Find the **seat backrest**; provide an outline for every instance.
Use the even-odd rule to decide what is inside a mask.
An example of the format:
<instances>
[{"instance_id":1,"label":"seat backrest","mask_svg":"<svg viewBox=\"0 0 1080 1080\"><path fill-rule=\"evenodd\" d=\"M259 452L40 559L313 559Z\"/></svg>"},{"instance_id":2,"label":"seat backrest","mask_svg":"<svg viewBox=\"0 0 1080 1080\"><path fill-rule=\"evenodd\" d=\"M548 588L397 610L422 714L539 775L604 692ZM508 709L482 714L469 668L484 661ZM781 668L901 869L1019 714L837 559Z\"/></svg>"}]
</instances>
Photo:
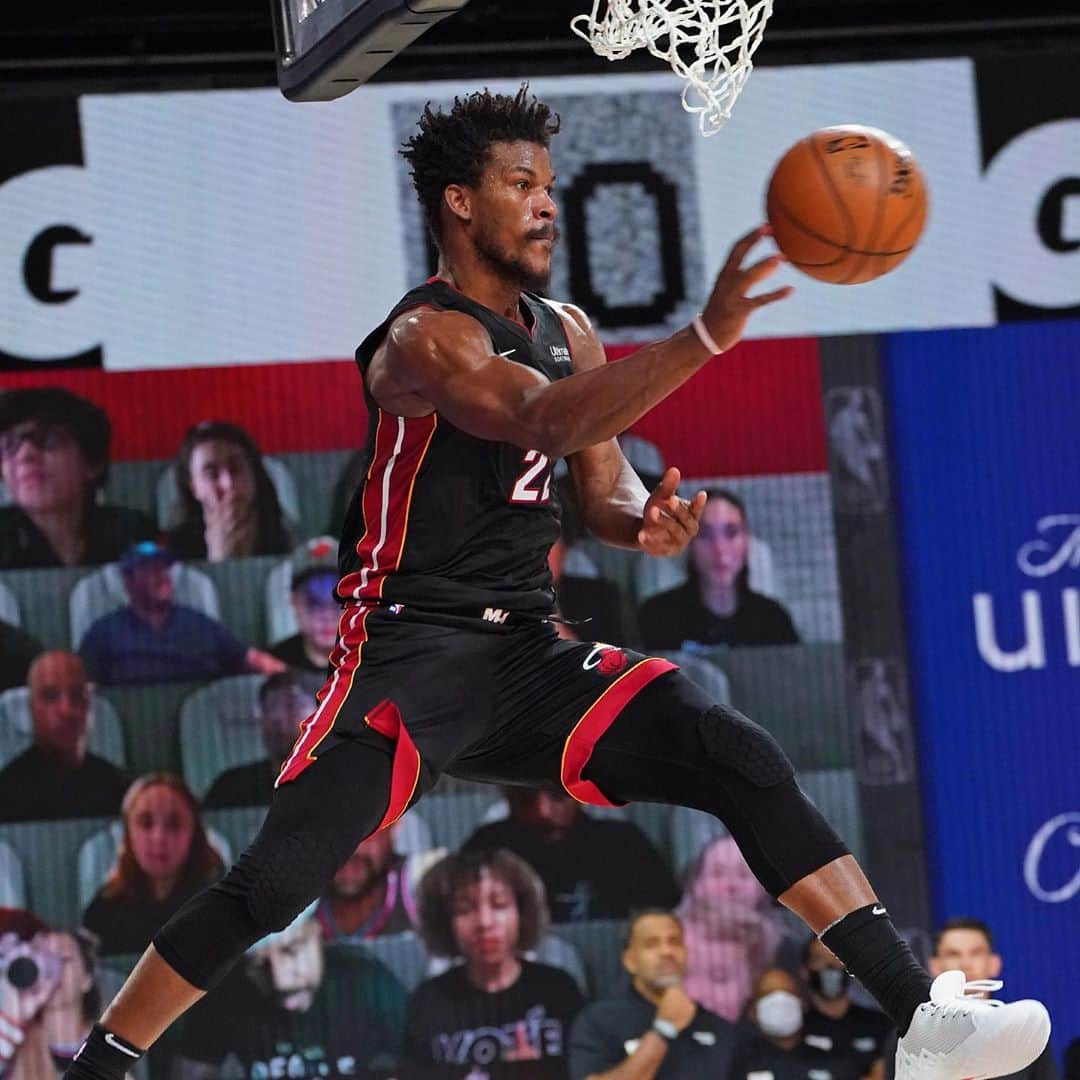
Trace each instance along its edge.
<instances>
[{"instance_id":1,"label":"seat backrest","mask_svg":"<svg viewBox=\"0 0 1080 1080\"><path fill-rule=\"evenodd\" d=\"M300 521L299 496L296 482L287 465L275 457L263 456L263 464L273 485L284 515L294 525ZM166 528L175 524L175 517L179 501L179 493L176 476L176 463L168 464L159 476L156 487L157 520Z\"/></svg>"},{"instance_id":2,"label":"seat backrest","mask_svg":"<svg viewBox=\"0 0 1080 1080\"><path fill-rule=\"evenodd\" d=\"M78 851L76 872L80 910L84 910L104 883L115 860L122 837L123 829L120 820L86 838ZM207 827L207 836L209 843L220 856L226 868L232 863L231 849L226 839L213 828Z\"/></svg>"},{"instance_id":3,"label":"seat backrest","mask_svg":"<svg viewBox=\"0 0 1080 1080\"><path fill-rule=\"evenodd\" d=\"M288 559L273 567L267 577L265 587L265 606L267 633L267 640L273 644L295 635L299 631L290 599L292 576L292 564Z\"/></svg>"},{"instance_id":4,"label":"seat backrest","mask_svg":"<svg viewBox=\"0 0 1080 1080\"><path fill-rule=\"evenodd\" d=\"M22 863L17 852L6 843L0 841L0 907L22 909L27 908L27 902Z\"/></svg>"},{"instance_id":5,"label":"seat backrest","mask_svg":"<svg viewBox=\"0 0 1080 1080\"><path fill-rule=\"evenodd\" d=\"M704 657L683 650L673 650L658 653L679 666L685 676L712 697L715 702L721 704L729 704L731 700L730 684L727 675L714 663Z\"/></svg>"},{"instance_id":6,"label":"seat backrest","mask_svg":"<svg viewBox=\"0 0 1080 1080\"><path fill-rule=\"evenodd\" d=\"M484 823L486 812L491 803L498 800L497 791L428 795L421 804L424 819L430 826L433 847L446 847L450 851L459 850L478 825Z\"/></svg>"},{"instance_id":7,"label":"seat backrest","mask_svg":"<svg viewBox=\"0 0 1080 1080\"><path fill-rule=\"evenodd\" d=\"M673 871L680 880L690 865L705 848L717 838L728 835L728 831L720 820L707 812L684 807L673 807L670 820L669 858Z\"/></svg>"},{"instance_id":8,"label":"seat backrest","mask_svg":"<svg viewBox=\"0 0 1080 1080\"><path fill-rule=\"evenodd\" d=\"M429 851L436 847L431 828L423 814L414 808L407 811L394 827L394 850L401 855L419 855Z\"/></svg>"},{"instance_id":9,"label":"seat backrest","mask_svg":"<svg viewBox=\"0 0 1080 1080\"><path fill-rule=\"evenodd\" d=\"M359 943L338 943L326 946L328 950L339 950L348 953L364 952L379 960L391 970L409 993L427 976L428 955L422 941L414 931L406 931L398 934L385 935Z\"/></svg>"},{"instance_id":10,"label":"seat backrest","mask_svg":"<svg viewBox=\"0 0 1080 1080\"><path fill-rule=\"evenodd\" d=\"M21 615L18 600L7 586L0 582L0 620L15 626L21 626Z\"/></svg>"},{"instance_id":11,"label":"seat backrest","mask_svg":"<svg viewBox=\"0 0 1080 1080\"><path fill-rule=\"evenodd\" d=\"M797 777L800 786L838 833L857 858L861 858L864 850L857 778L853 768L800 770Z\"/></svg>"},{"instance_id":12,"label":"seat backrest","mask_svg":"<svg viewBox=\"0 0 1080 1080\"><path fill-rule=\"evenodd\" d=\"M181 758L185 780L198 799L203 797L216 777L234 766L261 759L266 756L258 719L258 690L265 677L257 675L241 675L218 680L192 693L182 704L179 715Z\"/></svg>"},{"instance_id":13,"label":"seat backrest","mask_svg":"<svg viewBox=\"0 0 1080 1080\"><path fill-rule=\"evenodd\" d=\"M79 580L72 591L69 602L72 646L77 649L90 625L102 616L127 605L128 599L119 564L109 564ZM170 572L174 588L175 602L199 611L215 619L220 619L220 608L216 586L208 575L186 564L176 562Z\"/></svg>"},{"instance_id":14,"label":"seat backrest","mask_svg":"<svg viewBox=\"0 0 1080 1080\"><path fill-rule=\"evenodd\" d=\"M558 925L557 932L560 938L575 948L584 965L591 996L597 998L614 996L625 985L628 978L621 962L627 925L626 920L591 920L577 923L563 923Z\"/></svg>"},{"instance_id":15,"label":"seat backrest","mask_svg":"<svg viewBox=\"0 0 1080 1080\"><path fill-rule=\"evenodd\" d=\"M30 696L28 687L15 687L0 693L0 767L29 747L33 740L33 725L30 707ZM88 750L123 768L126 762L123 727L120 718L111 702L99 694L91 694Z\"/></svg>"}]
</instances>

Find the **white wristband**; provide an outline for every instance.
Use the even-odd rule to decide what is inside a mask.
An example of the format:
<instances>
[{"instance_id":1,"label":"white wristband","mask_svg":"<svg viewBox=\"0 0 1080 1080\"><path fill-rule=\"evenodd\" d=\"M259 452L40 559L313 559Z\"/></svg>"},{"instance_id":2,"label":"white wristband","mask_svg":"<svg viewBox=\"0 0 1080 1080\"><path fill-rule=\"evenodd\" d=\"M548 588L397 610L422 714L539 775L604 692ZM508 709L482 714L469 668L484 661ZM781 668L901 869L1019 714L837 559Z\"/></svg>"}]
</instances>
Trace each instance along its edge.
<instances>
[{"instance_id":1,"label":"white wristband","mask_svg":"<svg viewBox=\"0 0 1080 1080\"><path fill-rule=\"evenodd\" d=\"M715 341L710 334L700 313L694 317L691 324L699 340L704 347L709 350L711 356L721 355L724 351Z\"/></svg>"}]
</instances>

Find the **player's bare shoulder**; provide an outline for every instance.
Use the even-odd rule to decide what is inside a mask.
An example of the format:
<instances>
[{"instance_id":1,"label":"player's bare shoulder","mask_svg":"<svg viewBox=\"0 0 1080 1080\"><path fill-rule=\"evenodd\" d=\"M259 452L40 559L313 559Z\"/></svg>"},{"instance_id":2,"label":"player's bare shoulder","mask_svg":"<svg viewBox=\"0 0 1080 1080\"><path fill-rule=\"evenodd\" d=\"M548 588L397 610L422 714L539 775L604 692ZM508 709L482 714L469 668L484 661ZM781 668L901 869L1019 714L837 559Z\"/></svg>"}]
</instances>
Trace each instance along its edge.
<instances>
[{"instance_id":1,"label":"player's bare shoulder","mask_svg":"<svg viewBox=\"0 0 1080 1080\"><path fill-rule=\"evenodd\" d=\"M606 362L603 346L596 331L584 311L572 303L545 299L545 303L558 315L563 324L571 351L573 371L581 371L600 366Z\"/></svg>"},{"instance_id":2,"label":"player's bare shoulder","mask_svg":"<svg viewBox=\"0 0 1080 1080\"><path fill-rule=\"evenodd\" d=\"M428 307L420 307L404 312L395 319L374 354L367 373L368 391L382 408L397 415L412 417L427 415L435 408L422 392L432 369L446 364L447 358L463 350L491 351L490 337L480 323L464 313Z\"/></svg>"}]
</instances>

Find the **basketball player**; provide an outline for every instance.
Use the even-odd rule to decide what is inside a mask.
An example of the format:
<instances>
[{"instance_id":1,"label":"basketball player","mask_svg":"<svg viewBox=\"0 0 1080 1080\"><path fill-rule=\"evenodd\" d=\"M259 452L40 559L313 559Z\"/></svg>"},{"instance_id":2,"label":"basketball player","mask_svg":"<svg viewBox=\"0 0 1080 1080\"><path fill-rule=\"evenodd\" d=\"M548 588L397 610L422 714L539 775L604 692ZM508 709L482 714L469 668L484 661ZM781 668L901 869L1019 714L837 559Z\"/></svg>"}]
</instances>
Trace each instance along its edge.
<instances>
[{"instance_id":1,"label":"basketball player","mask_svg":"<svg viewBox=\"0 0 1080 1080\"><path fill-rule=\"evenodd\" d=\"M757 228L737 243L694 324L610 367L584 313L535 295L549 276L557 215L548 147L559 121L523 88L515 97L475 93L445 112L426 109L404 152L440 252L439 276L408 293L356 351L370 417L367 472L346 517L338 591L343 607L330 677L281 771L270 811L257 838L221 882L192 900L164 926L88 1039L67 1075L85 1080L119 1080L132 1063L260 937L283 927L320 893L363 837L392 823L446 771L459 778L566 790L583 803L606 806L640 799L699 808L722 818L764 888L802 918L877 998L901 1031L900 1077L989 1077L1018 1070L1040 1053L1049 1035L1049 1017L1035 1001L995 1008L963 995L963 980L942 976L933 988L850 853L796 784L791 763L767 731L699 690L669 662L607 645L561 640L548 619L554 603L546 556L559 531L550 483L553 463L567 458L587 525L602 540L657 556L676 555L696 533L706 497L679 499L674 468L650 495L624 460L614 438L741 337L750 314L789 295L788 288L752 295L781 263L777 255L746 265L767 229ZM641 1043L654 1056L677 1031L658 1023Z\"/></svg>"}]
</instances>

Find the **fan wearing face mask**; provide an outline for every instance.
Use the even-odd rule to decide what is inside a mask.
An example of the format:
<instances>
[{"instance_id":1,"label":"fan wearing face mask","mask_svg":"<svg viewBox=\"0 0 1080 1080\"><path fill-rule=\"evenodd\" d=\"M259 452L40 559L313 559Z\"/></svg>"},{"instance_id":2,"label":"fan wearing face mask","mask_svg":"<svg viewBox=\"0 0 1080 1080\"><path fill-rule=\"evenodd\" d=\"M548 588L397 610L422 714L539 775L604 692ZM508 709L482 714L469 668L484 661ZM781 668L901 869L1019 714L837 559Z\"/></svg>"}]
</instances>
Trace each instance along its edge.
<instances>
[{"instance_id":1,"label":"fan wearing face mask","mask_svg":"<svg viewBox=\"0 0 1080 1080\"><path fill-rule=\"evenodd\" d=\"M820 1048L804 1039L805 1001L802 988L795 976L778 967L765 972L757 982L748 1007L748 1016L754 1026L736 1047L729 1080L858 1080L862 1074L856 1058Z\"/></svg>"},{"instance_id":2,"label":"fan wearing face mask","mask_svg":"<svg viewBox=\"0 0 1080 1080\"><path fill-rule=\"evenodd\" d=\"M808 990L808 1006L804 1019L804 1041L823 1050L840 1053L855 1058L859 1063L862 1075L868 1075L882 1056L882 1048L892 1028L889 1019L878 1010L865 1008L853 1002L850 995L853 983L841 963L818 938L812 937L804 950L802 976Z\"/></svg>"}]
</instances>

